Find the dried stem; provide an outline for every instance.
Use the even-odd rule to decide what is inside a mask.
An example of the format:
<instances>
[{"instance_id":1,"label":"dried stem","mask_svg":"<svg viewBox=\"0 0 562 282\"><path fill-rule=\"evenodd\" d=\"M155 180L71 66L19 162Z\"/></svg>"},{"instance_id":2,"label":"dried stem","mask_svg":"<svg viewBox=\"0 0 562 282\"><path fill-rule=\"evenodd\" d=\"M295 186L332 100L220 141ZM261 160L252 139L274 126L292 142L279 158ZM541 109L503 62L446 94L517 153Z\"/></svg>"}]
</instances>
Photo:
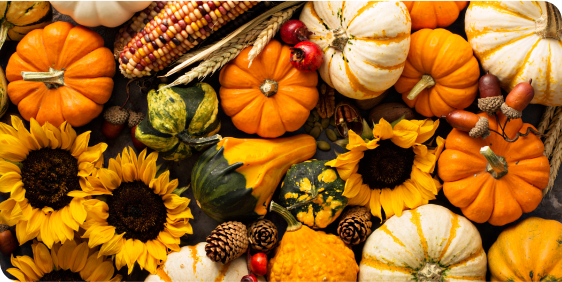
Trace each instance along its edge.
<instances>
[{"instance_id":1,"label":"dried stem","mask_svg":"<svg viewBox=\"0 0 562 282\"><path fill-rule=\"evenodd\" d=\"M554 116L547 130L548 138L544 141L545 151L545 157L550 158L555 145L559 137L562 130L562 107L557 107L556 112L555 110Z\"/></svg>"},{"instance_id":2,"label":"dried stem","mask_svg":"<svg viewBox=\"0 0 562 282\"><path fill-rule=\"evenodd\" d=\"M562 142L558 142L555 148L550 161L550 172L549 181L547 186L543 191L543 195L545 195L552 190L553 187L559 171L562 159Z\"/></svg>"},{"instance_id":3,"label":"dried stem","mask_svg":"<svg viewBox=\"0 0 562 282\"><path fill-rule=\"evenodd\" d=\"M557 108L556 106L550 106L548 107L547 107L543 115L540 123L538 127L538 131L542 133L545 133L545 131L548 127L552 121L552 119L554 115Z\"/></svg>"}]
</instances>

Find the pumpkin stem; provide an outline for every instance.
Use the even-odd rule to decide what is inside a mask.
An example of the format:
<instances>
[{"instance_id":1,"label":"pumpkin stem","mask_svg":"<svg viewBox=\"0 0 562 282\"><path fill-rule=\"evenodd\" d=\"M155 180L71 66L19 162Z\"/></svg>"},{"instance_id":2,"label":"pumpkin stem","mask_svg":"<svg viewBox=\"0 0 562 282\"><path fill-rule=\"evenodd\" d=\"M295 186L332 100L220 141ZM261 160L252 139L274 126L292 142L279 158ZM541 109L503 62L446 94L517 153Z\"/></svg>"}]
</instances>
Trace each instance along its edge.
<instances>
[{"instance_id":1,"label":"pumpkin stem","mask_svg":"<svg viewBox=\"0 0 562 282\"><path fill-rule=\"evenodd\" d=\"M488 163L486 170L496 179L499 179L508 173L508 169L507 164L504 157L498 156L493 152L489 146L485 146L481 148L480 153L487 159Z\"/></svg>"},{"instance_id":2,"label":"pumpkin stem","mask_svg":"<svg viewBox=\"0 0 562 282\"><path fill-rule=\"evenodd\" d=\"M273 201L271 201L270 210L271 211L275 212L282 216L288 224L288 226L286 230L286 232L291 232L299 230L302 226L302 224L294 218L294 217L289 211Z\"/></svg>"},{"instance_id":3,"label":"pumpkin stem","mask_svg":"<svg viewBox=\"0 0 562 282\"><path fill-rule=\"evenodd\" d=\"M441 272L444 270L437 264L428 262L418 271L417 276L419 282L433 282L442 281L442 277Z\"/></svg>"},{"instance_id":4,"label":"pumpkin stem","mask_svg":"<svg viewBox=\"0 0 562 282\"><path fill-rule=\"evenodd\" d=\"M186 144L192 146L203 146L215 144L222 140L222 136L218 134L213 135L209 137L198 137L188 134L185 130L175 135L177 136L176 137Z\"/></svg>"},{"instance_id":5,"label":"pumpkin stem","mask_svg":"<svg viewBox=\"0 0 562 282\"><path fill-rule=\"evenodd\" d=\"M333 31L333 39L329 46L334 48L340 51L342 53L347 43L349 38L346 35L346 34L345 30L341 27Z\"/></svg>"},{"instance_id":6,"label":"pumpkin stem","mask_svg":"<svg viewBox=\"0 0 562 282\"><path fill-rule=\"evenodd\" d=\"M48 72L28 72L22 71L21 74L24 81L29 81L42 82L50 89L54 88L57 89L61 86L64 86L64 70L56 70L50 67Z\"/></svg>"},{"instance_id":7,"label":"pumpkin stem","mask_svg":"<svg viewBox=\"0 0 562 282\"><path fill-rule=\"evenodd\" d=\"M424 89L435 85L435 81L430 75L424 74L420 80L411 90L407 96L408 100L414 100Z\"/></svg>"},{"instance_id":8,"label":"pumpkin stem","mask_svg":"<svg viewBox=\"0 0 562 282\"><path fill-rule=\"evenodd\" d=\"M269 79L265 79L265 80L261 86L260 85L260 90L266 97L270 97L276 94L278 90L278 82Z\"/></svg>"},{"instance_id":9,"label":"pumpkin stem","mask_svg":"<svg viewBox=\"0 0 562 282\"><path fill-rule=\"evenodd\" d=\"M7 38L7 35L9 30L13 25L6 21L0 25L0 47L1 49L3 45Z\"/></svg>"},{"instance_id":10,"label":"pumpkin stem","mask_svg":"<svg viewBox=\"0 0 562 282\"><path fill-rule=\"evenodd\" d=\"M546 6L546 12L542 14L540 18L536 20L536 25L535 33L543 39L552 38L557 40L562 37L562 17L559 10L551 3L545 2Z\"/></svg>"}]
</instances>

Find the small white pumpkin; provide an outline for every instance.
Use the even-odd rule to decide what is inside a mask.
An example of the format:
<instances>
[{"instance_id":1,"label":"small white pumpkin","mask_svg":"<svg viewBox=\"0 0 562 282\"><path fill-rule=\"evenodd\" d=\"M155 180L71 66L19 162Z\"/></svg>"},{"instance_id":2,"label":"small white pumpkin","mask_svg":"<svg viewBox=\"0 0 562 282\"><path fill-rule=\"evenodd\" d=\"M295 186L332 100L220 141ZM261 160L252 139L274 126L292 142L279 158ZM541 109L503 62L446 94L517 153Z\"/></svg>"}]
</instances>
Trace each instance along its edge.
<instances>
[{"instance_id":1,"label":"small white pumpkin","mask_svg":"<svg viewBox=\"0 0 562 282\"><path fill-rule=\"evenodd\" d=\"M540 1L508 1L504 2L494 1L471 1L466 13L465 22L465 29L468 40L481 64L483 69L498 77L502 87L509 92L520 82L527 82L532 78L532 85L535 91L535 96L531 103L536 103L551 106L562 106L562 19L559 11L553 4Z\"/></svg>"},{"instance_id":2,"label":"small white pumpkin","mask_svg":"<svg viewBox=\"0 0 562 282\"><path fill-rule=\"evenodd\" d=\"M152 1L49 1L55 9L61 13L69 16L80 25L91 27L101 26L112 27L116 27L124 23L132 17L135 13L144 9L149 6Z\"/></svg>"},{"instance_id":3,"label":"small white pumpkin","mask_svg":"<svg viewBox=\"0 0 562 282\"><path fill-rule=\"evenodd\" d=\"M5 74L1 67L0 68L0 117L2 117L6 112L8 108L9 104L8 96L7 91L7 82Z\"/></svg>"},{"instance_id":4,"label":"small white pumpkin","mask_svg":"<svg viewBox=\"0 0 562 282\"><path fill-rule=\"evenodd\" d=\"M390 218L379 228L374 231L366 241L363 250L360 266L359 281L416 281L420 282L439 281L485 280L487 265L486 254L482 247L481 238L475 226L467 219L452 212L445 207L429 204L403 213L400 217L394 216Z\"/></svg>"},{"instance_id":5,"label":"small white pumpkin","mask_svg":"<svg viewBox=\"0 0 562 282\"><path fill-rule=\"evenodd\" d=\"M163 267L158 269L157 275L149 275L144 282L179 281L213 281L217 282L224 281L240 281L242 277L248 274L246 256L240 257L226 264L211 261L206 255L205 248L206 243L202 242L192 246L183 246L180 251L169 254L166 262ZM264 281L263 277L258 281Z\"/></svg>"},{"instance_id":6,"label":"small white pumpkin","mask_svg":"<svg viewBox=\"0 0 562 282\"><path fill-rule=\"evenodd\" d=\"M345 96L356 99L368 99L376 97L395 84L403 71L410 45L411 19L406 6L401 2L373 1L347 1L343 2L331 1L310 1L304 7L299 18L313 34L308 38L320 46L324 52L323 57L324 61L319 70L322 79L332 87Z\"/></svg>"}]
</instances>

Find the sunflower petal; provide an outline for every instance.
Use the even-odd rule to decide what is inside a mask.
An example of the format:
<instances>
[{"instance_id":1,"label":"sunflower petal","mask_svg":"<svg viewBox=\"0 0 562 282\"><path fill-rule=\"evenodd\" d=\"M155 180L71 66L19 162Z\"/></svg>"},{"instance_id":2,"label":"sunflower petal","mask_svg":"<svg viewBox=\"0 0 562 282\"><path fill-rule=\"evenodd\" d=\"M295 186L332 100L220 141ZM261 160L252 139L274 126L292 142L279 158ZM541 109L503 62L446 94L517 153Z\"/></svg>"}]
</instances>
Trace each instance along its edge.
<instances>
[{"instance_id":1,"label":"sunflower petal","mask_svg":"<svg viewBox=\"0 0 562 282\"><path fill-rule=\"evenodd\" d=\"M90 147L88 147L79 155L78 160L79 163L86 162L93 163L100 159L102 156L103 158L103 153L107 147L107 144L103 143L99 143L94 146Z\"/></svg>"},{"instance_id":2,"label":"sunflower petal","mask_svg":"<svg viewBox=\"0 0 562 282\"><path fill-rule=\"evenodd\" d=\"M70 151L72 155L73 156L78 159L80 156L88 147L90 136L91 131L87 131L77 136L74 142Z\"/></svg>"},{"instance_id":3,"label":"sunflower petal","mask_svg":"<svg viewBox=\"0 0 562 282\"><path fill-rule=\"evenodd\" d=\"M28 222L25 232L29 234L31 234L35 233L39 231L43 222L46 218L45 214L40 210L38 209L32 209L31 216Z\"/></svg>"},{"instance_id":4,"label":"sunflower petal","mask_svg":"<svg viewBox=\"0 0 562 282\"><path fill-rule=\"evenodd\" d=\"M352 150L354 148L359 147L363 145L365 145L365 141L357 134L352 130L350 130L352 129L348 130L349 142L346 147L348 150Z\"/></svg>"},{"instance_id":5,"label":"sunflower petal","mask_svg":"<svg viewBox=\"0 0 562 282\"><path fill-rule=\"evenodd\" d=\"M59 265L61 269L68 270L70 267L72 263L71 258L73 252L77 245L74 239L62 244L58 252L58 265Z\"/></svg>"},{"instance_id":6,"label":"sunflower petal","mask_svg":"<svg viewBox=\"0 0 562 282\"><path fill-rule=\"evenodd\" d=\"M12 188L12 190L10 194L10 198L11 198L17 201L17 202L21 202L25 199L25 195L26 191L23 187L23 182L19 181Z\"/></svg>"},{"instance_id":7,"label":"sunflower petal","mask_svg":"<svg viewBox=\"0 0 562 282\"><path fill-rule=\"evenodd\" d=\"M179 251L180 248L179 247L180 239L178 238L173 237L172 235L165 231L161 231L158 236L157 239L161 242L168 248L173 250L174 251Z\"/></svg>"},{"instance_id":8,"label":"sunflower petal","mask_svg":"<svg viewBox=\"0 0 562 282\"><path fill-rule=\"evenodd\" d=\"M430 139L434 134L438 127L440 123L440 120L438 119L434 121L430 119L428 119L421 121L417 121L419 126L419 134L415 142L418 143L423 143Z\"/></svg>"},{"instance_id":9,"label":"sunflower petal","mask_svg":"<svg viewBox=\"0 0 562 282\"><path fill-rule=\"evenodd\" d=\"M20 162L26 159L27 155L28 155L30 150L24 146L18 143L17 143L10 142L14 140L5 141L9 139L14 139L18 142L20 141L17 138L10 135L0 134L0 144L5 143L0 146L0 158L8 160L14 162Z\"/></svg>"},{"instance_id":10,"label":"sunflower petal","mask_svg":"<svg viewBox=\"0 0 562 282\"><path fill-rule=\"evenodd\" d=\"M128 267L128 275L132 272L134 265L140 255L143 251L146 251L143 243L139 240L127 239L125 243L124 249L125 255L125 261Z\"/></svg>"},{"instance_id":11,"label":"sunflower petal","mask_svg":"<svg viewBox=\"0 0 562 282\"><path fill-rule=\"evenodd\" d=\"M34 238L38 233L39 232L31 233L26 232L26 229L29 222L27 221L20 221L16 226L16 237L21 246L22 245L28 241Z\"/></svg>"},{"instance_id":12,"label":"sunflower petal","mask_svg":"<svg viewBox=\"0 0 562 282\"><path fill-rule=\"evenodd\" d=\"M129 163L126 163L122 165L122 169L123 177L122 181L125 182L133 182L136 180L138 180L137 176L137 172L135 167L133 164Z\"/></svg>"},{"instance_id":13,"label":"sunflower petal","mask_svg":"<svg viewBox=\"0 0 562 282\"><path fill-rule=\"evenodd\" d=\"M104 261L95 268L95 269L89 277L85 278L85 280L90 281L107 281L112 277L114 272L113 263L110 261Z\"/></svg>"},{"instance_id":14,"label":"sunflower petal","mask_svg":"<svg viewBox=\"0 0 562 282\"><path fill-rule=\"evenodd\" d=\"M83 242L75 248L74 249L71 254L69 263L70 265L70 270L75 273L80 271L85 267L88 257L89 249L86 242Z\"/></svg>"},{"instance_id":15,"label":"sunflower petal","mask_svg":"<svg viewBox=\"0 0 562 282\"><path fill-rule=\"evenodd\" d=\"M172 236L176 237L180 237L186 234L193 234L193 230L191 225L188 221L184 221L172 222L167 221L165 230L169 232Z\"/></svg>"},{"instance_id":16,"label":"sunflower petal","mask_svg":"<svg viewBox=\"0 0 562 282\"><path fill-rule=\"evenodd\" d=\"M363 180L361 175L356 173L357 174L352 174L346 181L344 190L342 195L348 198L353 198L357 196L359 194Z\"/></svg>"},{"instance_id":17,"label":"sunflower petal","mask_svg":"<svg viewBox=\"0 0 562 282\"><path fill-rule=\"evenodd\" d=\"M353 205L366 206L369 204L370 198L371 190L368 185L364 184L363 183L360 187L359 193L353 198L352 198L348 201L348 205Z\"/></svg>"},{"instance_id":18,"label":"sunflower petal","mask_svg":"<svg viewBox=\"0 0 562 282\"><path fill-rule=\"evenodd\" d=\"M143 262L142 265L145 270L152 274L156 274L157 265L157 261L159 261L153 257L149 252L144 252L139 258L139 262L141 261Z\"/></svg>"},{"instance_id":19,"label":"sunflower petal","mask_svg":"<svg viewBox=\"0 0 562 282\"><path fill-rule=\"evenodd\" d=\"M15 200L9 198L4 201L0 203L0 222L9 226L12 226L16 224L19 220L18 218L15 218L11 216L11 212L12 212L17 203Z\"/></svg>"},{"instance_id":20,"label":"sunflower petal","mask_svg":"<svg viewBox=\"0 0 562 282\"><path fill-rule=\"evenodd\" d=\"M121 184L121 179L120 179L118 174L115 172L111 170L102 168L98 172L98 176L100 180L103 185L107 190L112 191L118 188Z\"/></svg>"},{"instance_id":21,"label":"sunflower petal","mask_svg":"<svg viewBox=\"0 0 562 282\"><path fill-rule=\"evenodd\" d=\"M58 261L58 251L60 250L61 244L59 243L53 245L50 251L53 263L55 268L60 269L60 267Z\"/></svg>"},{"instance_id":22,"label":"sunflower petal","mask_svg":"<svg viewBox=\"0 0 562 282\"><path fill-rule=\"evenodd\" d=\"M152 179L154 179L156 174L156 166L155 161L151 161L146 165L146 169L143 171L139 171L139 176L143 177L142 178L142 181L147 185L149 185Z\"/></svg>"},{"instance_id":23,"label":"sunflower petal","mask_svg":"<svg viewBox=\"0 0 562 282\"><path fill-rule=\"evenodd\" d=\"M21 174L21 170L18 166L13 163L7 161L1 160L0 161L0 176L5 174L8 173L13 172L19 174Z\"/></svg>"},{"instance_id":24,"label":"sunflower petal","mask_svg":"<svg viewBox=\"0 0 562 282\"><path fill-rule=\"evenodd\" d=\"M115 160L113 158L109 160L109 164L108 169L117 173L120 179L123 179L122 169L120 163Z\"/></svg>"},{"instance_id":25,"label":"sunflower petal","mask_svg":"<svg viewBox=\"0 0 562 282\"><path fill-rule=\"evenodd\" d=\"M28 277L32 279L32 281L38 281L40 277L42 277L44 273L36 266L34 261L31 257L27 256L18 256L18 265L17 267Z\"/></svg>"},{"instance_id":26,"label":"sunflower petal","mask_svg":"<svg viewBox=\"0 0 562 282\"><path fill-rule=\"evenodd\" d=\"M114 236L116 228L112 226L103 226L98 225L90 227L88 231L91 229L94 229L90 234L88 243L90 248L103 244L111 240Z\"/></svg>"},{"instance_id":27,"label":"sunflower petal","mask_svg":"<svg viewBox=\"0 0 562 282\"><path fill-rule=\"evenodd\" d=\"M115 265L117 270L119 270L124 266L126 265L125 258L126 253L124 249L124 247L126 240L124 239L122 239L122 250L118 252L115 256Z\"/></svg>"},{"instance_id":28,"label":"sunflower petal","mask_svg":"<svg viewBox=\"0 0 562 282\"><path fill-rule=\"evenodd\" d=\"M421 199L421 195L418 190L414 185L412 180L408 180L403 183L403 189L404 201L407 207L411 209L413 209L419 207L422 203Z\"/></svg>"},{"instance_id":29,"label":"sunflower petal","mask_svg":"<svg viewBox=\"0 0 562 282\"><path fill-rule=\"evenodd\" d=\"M53 269L53 263L51 255L49 251L46 246L42 243L34 243L32 246L35 265L44 273L48 273L52 271Z\"/></svg>"},{"instance_id":30,"label":"sunflower petal","mask_svg":"<svg viewBox=\"0 0 562 282\"><path fill-rule=\"evenodd\" d=\"M81 224L85 221L87 214L87 213L84 207L84 203L85 199L81 198L73 198L69 205L70 211L74 219L80 224Z\"/></svg>"},{"instance_id":31,"label":"sunflower petal","mask_svg":"<svg viewBox=\"0 0 562 282\"><path fill-rule=\"evenodd\" d=\"M391 139L394 144L403 148L409 148L413 146L416 142L418 136L418 132L419 126L412 122L407 120L402 120L394 126L394 135Z\"/></svg>"},{"instance_id":32,"label":"sunflower petal","mask_svg":"<svg viewBox=\"0 0 562 282\"><path fill-rule=\"evenodd\" d=\"M434 194L432 195L437 195L438 191L436 186L434 180L429 173L421 171L421 170L414 166L412 169L411 175L411 179L416 183L416 187L425 189L425 190L429 191Z\"/></svg>"},{"instance_id":33,"label":"sunflower petal","mask_svg":"<svg viewBox=\"0 0 562 282\"><path fill-rule=\"evenodd\" d=\"M164 204L168 210L174 209L178 207L183 206L187 207L187 206L189 202L189 198L181 197L175 194L167 194L162 197L162 199L164 202Z\"/></svg>"},{"instance_id":34,"label":"sunflower petal","mask_svg":"<svg viewBox=\"0 0 562 282\"><path fill-rule=\"evenodd\" d=\"M395 213L393 209L392 199L393 201L392 192L389 188L383 188L385 189L381 189L380 200L385 213L387 219L391 217L391 216L395 214Z\"/></svg>"},{"instance_id":35,"label":"sunflower petal","mask_svg":"<svg viewBox=\"0 0 562 282\"><path fill-rule=\"evenodd\" d=\"M372 215L378 217L381 221L382 223L382 216L380 198L380 190L378 189L372 189L371 192L369 206Z\"/></svg>"},{"instance_id":36,"label":"sunflower petal","mask_svg":"<svg viewBox=\"0 0 562 282\"><path fill-rule=\"evenodd\" d=\"M379 123L374 126L373 130L373 134L375 138L378 138L384 140L392 138L394 135L392 125L387 121L383 118L379 119Z\"/></svg>"},{"instance_id":37,"label":"sunflower petal","mask_svg":"<svg viewBox=\"0 0 562 282\"><path fill-rule=\"evenodd\" d=\"M161 195L171 194L178 186L179 182L177 179L175 179L173 180L168 182L165 188L165 190L161 191L160 194Z\"/></svg>"},{"instance_id":38,"label":"sunflower petal","mask_svg":"<svg viewBox=\"0 0 562 282\"><path fill-rule=\"evenodd\" d=\"M92 275L98 266L102 263L104 262L103 257L98 257L98 252L96 251L88 257L85 265L81 271L80 272L81 278L87 281L96 281L94 280L89 280L88 277Z\"/></svg>"},{"instance_id":39,"label":"sunflower petal","mask_svg":"<svg viewBox=\"0 0 562 282\"><path fill-rule=\"evenodd\" d=\"M30 127L31 133L34 138L37 142L41 149L49 146L49 140L46 135L41 126L33 117L30 121Z\"/></svg>"},{"instance_id":40,"label":"sunflower petal","mask_svg":"<svg viewBox=\"0 0 562 282\"><path fill-rule=\"evenodd\" d=\"M15 278L21 282L33 281L33 280L26 278L25 274L20 270L16 268L10 268L6 270L8 271L7 272L14 276Z\"/></svg>"},{"instance_id":41,"label":"sunflower petal","mask_svg":"<svg viewBox=\"0 0 562 282\"><path fill-rule=\"evenodd\" d=\"M21 181L21 176L19 173L13 172L9 172L5 174L3 174L0 178L0 192L5 193L10 193L14 187L14 186L19 185L18 184L23 186L23 184Z\"/></svg>"},{"instance_id":42,"label":"sunflower petal","mask_svg":"<svg viewBox=\"0 0 562 282\"><path fill-rule=\"evenodd\" d=\"M65 121L61 124L59 128L61 132L61 146L60 148L64 150L69 150L74 143L77 135L75 130L72 127L72 126Z\"/></svg>"},{"instance_id":43,"label":"sunflower petal","mask_svg":"<svg viewBox=\"0 0 562 282\"><path fill-rule=\"evenodd\" d=\"M117 274L117 275L108 281L113 282L118 282L122 281L122 276L119 274Z\"/></svg>"},{"instance_id":44,"label":"sunflower petal","mask_svg":"<svg viewBox=\"0 0 562 282\"><path fill-rule=\"evenodd\" d=\"M28 149L31 150L37 150L41 148L39 144L31 134L25 127L20 119L14 119L15 116L12 116L12 126L17 129L17 137L20 143Z\"/></svg>"},{"instance_id":45,"label":"sunflower petal","mask_svg":"<svg viewBox=\"0 0 562 282\"><path fill-rule=\"evenodd\" d=\"M46 121L42 127L44 132L46 136L49 141L50 147L51 149L55 149L59 147L62 143L61 142L61 133L59 129L48 122L47 123Z\"/></svg>"},{"instance_id":46,"label":"sunflower petal","mask_svg":"<svg viewBox=\"0 0 562 282\"><path fill-rule=\"evenodd\" d=\"M100 249L99 254L98 256L105 255L113 255L118 253L122 249L123 245L123 237L125 233L121 233L123 234L116 234L108 241L103 244Z\"/></svg>"}]
</instances>

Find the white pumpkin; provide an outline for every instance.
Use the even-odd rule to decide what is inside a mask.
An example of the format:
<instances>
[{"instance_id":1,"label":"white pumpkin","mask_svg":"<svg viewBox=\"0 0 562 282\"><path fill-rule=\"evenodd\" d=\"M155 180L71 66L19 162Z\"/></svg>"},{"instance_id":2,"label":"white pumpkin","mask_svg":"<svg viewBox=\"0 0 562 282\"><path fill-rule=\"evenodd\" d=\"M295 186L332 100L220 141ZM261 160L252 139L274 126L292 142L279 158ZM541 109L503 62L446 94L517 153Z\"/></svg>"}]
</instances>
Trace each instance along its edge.
<instances>
[{"instance_id":1,"label":"white pumpkin","mask_svg":"<svg viewBox=\"0 0 562 282\"><path fill-rule=\"evenodd\" d=\"M69 16L80 25L91 27L101 26L112 27L116 27L124 23L132 17L135 13L144 9L149 6L152 1L49 1L55 9L61 13Z\"/></svg>"},{"instance_id":2,"label":"white pumpkin","mask_svg":"<svg viewBox=\"0 0 562 282\"><path fill-rule=\"evenodd\" d=\"M549 106L562 106L562 21L560 13L553 4L540 1L509 1L505 2L493 1L488 2L471 1L466 13L465 22L465 29L468 40L472 47L483 68L499 78L501 85L506 91L511 91L519 82L527 82L531 79L535 94L532 102Z\"/></svg>"},{"instance_id":3,"label":"white pumpkin","mask_svg":"<svg viewBox=\"0 0 562 282\"><path fill-rule=\"evenodd\" d=\"M467 219L452 212L445 207L429 204L403 213L400 217L394 216L389 219L369 236L364 246L360 266L359 281L416 281L420 282L433 281L440 281L485 280L487 265L486 254L482 247L481 238L475 226Z\"/></svg>"},{"instance_id":4,"label":"white pumpkin","mask_svg":"<svg viewBox=\"0 0 562 282\"><path fill-rule=\"evenodd\" d=\"M202 242L192 246L183 246L180 251L169 254L163 268L158 269L157 275L149 275L144 282L178 281L213 281L217 282L224 281L240 281L242 277L248 274L246 256L240 257L226 264L211 261L206 255L205 248L206 243ZM263 277L258 281L264 281Z\"/></svg>"},{"instance_id":5,"label":"white pumpkin","mask_svg":"<svg viewBox=\"0 0 562 282\"><path fill-rule=\"evenodd\" d=\"M319 70L322 79L332 87L345 96L356 99L369 99L381 95L384 91L393 86L402 73L410 45L411 19L406 6L400 2L332 1L310 1L304 6L300 19L313 34L309 39L320 46L324 52L323 57L324 61Z\"/></svg>"},{"instance_id":6,"label":"white pumpkin","mask_svg":"<svg viewBox=\"0 0 562 282\"><path fill-rule=\"evenodd\" d=\"M5 74L1 67L0 68L0 117L2 117L6 112L8 108L9 104L8 96L7 91L7 85L8 85Z\"/></svg>"}]
</instances>

